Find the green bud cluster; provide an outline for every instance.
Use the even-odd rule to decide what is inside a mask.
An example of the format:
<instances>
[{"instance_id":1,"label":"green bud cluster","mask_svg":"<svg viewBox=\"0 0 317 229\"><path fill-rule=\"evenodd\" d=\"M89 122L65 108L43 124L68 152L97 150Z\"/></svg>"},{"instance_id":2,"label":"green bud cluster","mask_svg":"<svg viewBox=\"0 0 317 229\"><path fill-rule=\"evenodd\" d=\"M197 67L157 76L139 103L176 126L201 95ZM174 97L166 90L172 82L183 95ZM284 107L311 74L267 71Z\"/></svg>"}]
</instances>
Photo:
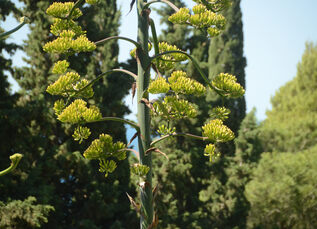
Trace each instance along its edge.
<instances>
[{"instance_id":1,"label":"green bud cluster","mask_svg":"<svg viewBox=\"0 0 317 229\"><path fill-rule=\"evenodd\" d=\"M168 127L164 125L160 125L157 131L161 136L172 134L176 132L176 128L174 127Z\"/></svg>"},{"instance_id":2,"label":"green bud cluster","mask_svg":"<svg viewBox=\"0 0 317 229\"><path fill-rule=\"evenodd\" d=\"M72 135L75 141L79 141L79 144L81 144L84 139L88 139L88 137L89 137L91 133L89 128L87 127L79 126L74 130L74 134Z\"/></svg>"},{"instance_id":3,"label":"green bud cluster","mask_svg":"<svg viewBox=\"0 0 317 229\"><path fill-rule=\"evenodd\" d=\"M180 10L169 17L168 20L176 24L186 24L186 23L190 17L191 16L190 14L190 10L187 8L180 8Z\"/></svg>"},{"instance_id":4,"label":"green bud cluster","mask_svg":"<svg viewBox=\"0 0 317 229\"><path fill-rule=\"evenodd\" d=\"M91 132L89 128L81 125L102 120L102 116L100 110L95 106L87 107L87 102L81 99L76 99L68 105L68 101L72 98L91 98L94 93L92 88L92 84L85 79L81 79L80 75L73 71L68 70L70 63L66 60L61 60L56 62L52 69L52 73L61 75L56 81L48 86L47 92L53 95L59 95L68 98L66 104L63 99L57 100L54 104L54 110L58 120L65 123L77 124L73 134L74 140L80 143L84 140L89 138ZM58 36L57 39L47 43L43 46L43 50L50 53L66 54L66 59L70 55L79 52L84 52L96 50L96 45L87 39L86 32L73 20L83 15L78 7L74 8L75 4L72 2L66 2L64 3L53 3L47 10L47 14L54 16L54 23L51 27L51 33ZM117 161L126 159L126 145L121 142L113 143L112 137L105 134L101 134L98 139L94 140L84 153L84 158L99 160L99 171L105 173L105 176L114 171L117 166ZM86 0L86 3L93 4L98 0Z\"/></svg>"},{"instance_id":5,"label":"green bud cluster","mask_svg":"<svg viewBox=\"0 0 317 229\"><path fill-rule=\"evenodd\" d=\"M191 95L191 94L199 96L204 95L206 91L206 89L203 85L187 76L186 72L180 71L174 71L168 79L168 83L163 77L159 77L150 83L148 90L149 92L153 94L166 93L170 91L171 90L176 94L182 94Z\"/></svg>"},{"instance_id":6,"label":"green bud cluster","mask_svg":"<svg viewBox=\"0 0 317 229\"><path fill-rule=\"evenodd\" d=\"M74 72L68 72L64 75L61 75L58 80L53 83L49 85L46 91L51 94L54 95L61 95L66 97L76 95L77 97L90 98L92 97L94 93L92 87L90 86L86 86L90 83L85 79L80 80L80 76L78 73ZM53 71L58 72L63 72L65 68L65 62L58 62L57 65L54 66Z\"/></svg>"},{"instance_id":7,"label":"green bud cluster","mask_svg":"<svg viewBox=\"0 0 317 229\"><path fill-rule=\"evenodd\" d=\"M192 0L195 2L199 4L204 4L207 8L207 9L212 11L214 12L218 12L223 10L227 8L231 5L231 0Z\"/></svg>"},{"instance_id":8,"label":"green bud cluster","mask_svg":"<svg viewBox=\"0 0 317 229\"><path fill-rule=\"evenodd\" d=\"M59 18L55 18L54 20L54 24L51 25L50 32L56 36L59 36L62 32L66 30L70 30L70 29L74 32L76 36L78 36L86 34L86 31L83 31L81 27L82 26L76 25L78 24L74 21L70 19L70 20L61 19Z\"/></svg>"},{"instance_id":9,"label":"green bud cluster","mask_svg":"<svg viewBox=\"0 0 317 229\"><path fill-rule=\"evenodd\" d=\"M192 94L198 96L204 95L206 92L206 88L200 83L195 80L191 79L187 76L186 72L180 71L174 71L168 79L168 80L171 85L171 89L177 94L183 94L190 95Z\"/></svg>"},{"instance_id":10,"label":"green bud cluster","mask_svg":"<svg viewBox=\"0 0 317 229\"><path fill-rule=\"evenodd\" d=\"M66 73L69 66L69 62L65 60L61 61L59 61L54 64L52 71L52 73L57 74L62 74Z\"/></svg>"},{"instance_id":11,"label":"green bud cluster","mask_svg":"<svg viewBox=\"0 0 317 229\"><path fill-rule=\"evenodd\" d=\"M212 81L212 84L217 93L225 97L232 98L237 98L243 96L245 92L244 88L238 83L235 81L237 81L236 77L230 74L225 73L221 73L215 77Z\"/></svg>"},{"instance_id":12,"label":"green bud cluster","mask_svg":"<svg viewBox=\"0 0 317 229\"><path fill-rule=\"evenodd\" d=\"M87 103L81 99L77 99L68 106L58 115L58 119L62 122L74 124L79 124L89 122L93 122L98 121L102 118L101 114L99 110L96 106L92 106L89 108L86 107Z\"/></svg>"},{"instance_id":13,"label":"green bud cluster","mask_svg":"<svg viewBox=\"0 0 317 229\"><path fill-rule=\"evenodd\" d=\"M55 2L51 5L50 5L46 12L47 14L52 16L56 18L66 19L69 15L71 11L74 6L74 3L72 2L58 3L60 2ZM82 13L80 9L77 8L76 7L71 16L71 19L76 19L82 15Z\"/></svg>"},{"instance_id":14,"label":"green bud cluster","mask_svg":"<svg viewBox=\"0 0 317 229\"><path fill-rule=\"evenodd\" d=\"M187 60L187 56L181 53L174 53L170 54L162 55L162 57L158 60L158 64L157 67L160 72L164 72L172 69L175 68L177 62L179 62ZM158 44L159 48L159 53L167 52L168 51L182 51L179 49L174 45L169 45L169 44L165 42L161 42Z\"/></svg>"},{"instance_id":15,"label":"green bud cluster","mask_svg":"<svg viewBox=\"0 0 317 229\"><path fill-rule=\"evenodd\" d=\"M166 96L163 101L156 101L153 105L153 110L154 108L153 114L155 115L159 115L161 118L169 120L174 120L186 118L192 118L196 117L197 113L197 112L193 104L183 99L179 99L175 96Z\"/></svg>"},{"instance_id":16,"label":"green bud cluster","mask_svg":"<svg viewBox=\"0 0 317 229\"><path fill-rule=\"evenodd\" d=\"M223 121L226 121L224 120L228 119L228 115L232 112L230 110L224 107L216 107L211 110L211 115L210 113L211 118L215 119L219 119Z\"/></svg>"},{"instance_id":17,"label":"green bud cluster","mask_svg":"<svg viewBox=\"0 0 317 229\"><path fill-rule=\"evenodd\" d=\"M96 49L96 45L92 42L88 40L88 39L85 35L81 35L75 39L72 39L75 37L76 33L71 30L65 30L60 33L60 37L52 41L47 43L43 46L43 50L50 53L68 54L74 52L85 52L92 51Z\"/></svg>"},{"instance_id":18,"label":"green bud cluster","mask_svg":"<svg viewBox=\"0 0 317 229\"><path fill-rule=\"evenodd\" d=\"M176 24L189 24L197 28L201 29L205 29L211 37L219 35L224 28L226 23L226 20L223 15L215 12L220 11L217 9L222 9L228 5L225 1L216 1L218 2L212 1L203 0L201 1L194 1L200 4L194 6L192 10L194 14L190 14L190 10L187 8L182 8L177 12L170 16L168 20Z\"/></svg>"},{"instance_id":19,"label":"green bud cluster","mask_svg":"<svg viewBox=\"0 0 317 229\"><path fill-rule=\"evenodd\" d=\"M157 77L157 79L156 79L149 84L148 91L149 93L156 94L165 93L169 92L170 88L170 84L168 83L164 77Z\"/></svg>"},{"instance_id":20,"label":"green bud cluster","mask_svg":"<svg viewBox=\"0 0 317 229\"><path fill-rule=\"evenodd\" d=\"M206 146L204 152L204 156L205 156L209 157L209 161L211 162L215 162L221 155L219 152L215 152L216 150L216 148L214 144L209 144L207 145Z\"/></svg>"},{"instance_id":21,"label":"green bud cluster","mask_svg":"<svg viewBox=\"0 0 317 229\"><path fill-rule=\"evenodd\" d=\"M99 1L97 0L85 0L86 2L87 3L92 5L97 3Z\"/></svg>"},{"instance_id":22,"label":"green bud cluster","mask_svg":"<svg viewBox=\"0 0 317 229\"><path fill-rule=\"evenodd\" d=\"M202 127L203 131L202 135L205 137L209 138L207 139L213 142L226 142L234 139L234 133L225 125L224 125L222 120L218 119L214 119L209 122Z\"/></svg>"},{"instance_id":23,"label":"green bud cluster","mask_svg":"<svg viewBox=\"0 0 317 229\"><path fill-rule=\"evenodd\" d=\"M95 139L91 144L86 150L84 153L84 157L91 160L99 160L100 169L99 170L100 172L104 172L106 176L114 171L117 166L116 162L113 160L117 160L120 161L126 159L126 150L125 152L126 145L123 143L119 141L113 144L113 140L111 136L106 134L100 134L99 139Z\"/></svg>"},{"instance_id":24,"label":"green bud cluster","mask_svg":"<svg viewBox=\"0 0 317 229\"><path fill-rule=\"evenodd\" d=\"M138 164L133 164L131 167L131 172L136 175L140 177L145 177L148 172L149 172L150 168L148 166L137 163Z\"/></svg>"}]
</instances>

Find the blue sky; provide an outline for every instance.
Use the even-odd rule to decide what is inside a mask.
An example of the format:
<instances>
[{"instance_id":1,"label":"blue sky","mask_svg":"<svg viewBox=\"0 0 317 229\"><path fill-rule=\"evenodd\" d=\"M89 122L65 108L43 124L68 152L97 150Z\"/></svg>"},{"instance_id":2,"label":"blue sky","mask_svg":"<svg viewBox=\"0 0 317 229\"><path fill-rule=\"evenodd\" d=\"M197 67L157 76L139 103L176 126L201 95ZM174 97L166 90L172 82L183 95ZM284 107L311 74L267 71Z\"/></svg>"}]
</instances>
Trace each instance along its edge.
<instances>
[{"instance_id":1,"label":"blue sky","mask_svg":"<svg viewBox=\"0 0 317 229\"><path fill-rule=\"evenodd\" d=\"M259 120L265 119L265 111L270 108L270 99L278 88L293 78L296 74L296 67L305 49L305 42L310 41L317 42L317 0L242 0L241 5L243 15L244 49L244 53L247 59L246 76L246 92L247 110L249 111L255 106L257 110L257 116ZM122 19L120 31L121 35L128 36L132 38L136 38L136 26L135 13L133 12L127 15L129 8L129 0L118 0L118 4L122 10ZM119 60L125 60L129 55L127 51L133 48L127 42L120 42L121 49L120 53ZM26 38L27 29L26 27L10 37L11 40L20 43ZM18 24L12 18L1 24L1 26L8 29ZM20 66L23 64L21 60L22 53L20 51L14 58L14 64ZM131 97L127 97L127 101L131 102ZM193 5L192 1L188 0L189 5ZM127 118L135 118L133 114ZM155 21L159 22L158 18L154 17ZM157 7L163 6L159 3Z\"/></svg>"}]
</instances>

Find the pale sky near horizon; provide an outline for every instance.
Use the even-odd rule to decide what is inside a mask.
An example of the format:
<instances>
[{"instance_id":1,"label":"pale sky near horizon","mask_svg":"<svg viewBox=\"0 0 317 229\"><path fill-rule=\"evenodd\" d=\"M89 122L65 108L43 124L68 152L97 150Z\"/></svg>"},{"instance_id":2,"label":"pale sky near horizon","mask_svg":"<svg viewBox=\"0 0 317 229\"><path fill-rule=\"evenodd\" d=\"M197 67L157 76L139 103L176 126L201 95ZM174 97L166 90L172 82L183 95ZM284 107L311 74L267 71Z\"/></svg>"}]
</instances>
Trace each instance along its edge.
<instances>
[{"instance_id":1,"label":"pale sky near horizon","mask_svg":"<svg viewBox=\"0 0 317 229\"><path fill-rule=\"evenodd\" d=\"M257 117L260 121L265 119L265 111L270 108L270 99L274 94L277 89L293 78L296 74L296 67L305 49L305 42L310 41L316 44L317 38L317 0L241 0L241 6L243 17L244 47L244 54L247 58L246 77L246 91L247 111L250 111L255 106L257 110ZM128 15L130 0L118 0L118 5L122 7L122 18L120 31L120 35L127 36L135 39L136 35L136 28L135 9ZM120 51L119 60L123 62L129 55L127 51L134 48L125 42L120 42ZM10 37L8 41L15 41L21 44L22 40L26 38L27 31L26 27ZM1 24L0 25L7 30L18 24L12 18ZM23 64L21 60L22 53L20 51L14 58L14 64L20 66ZM127 97L127 101L131 102L131 97ZM133 113L128 118L134 119ZM159 24L159 19L155 17L154 18ZM162 7L161 3L156 7ZM185 2L193 2L188 0Z\"/></svg>"}]
</instances>

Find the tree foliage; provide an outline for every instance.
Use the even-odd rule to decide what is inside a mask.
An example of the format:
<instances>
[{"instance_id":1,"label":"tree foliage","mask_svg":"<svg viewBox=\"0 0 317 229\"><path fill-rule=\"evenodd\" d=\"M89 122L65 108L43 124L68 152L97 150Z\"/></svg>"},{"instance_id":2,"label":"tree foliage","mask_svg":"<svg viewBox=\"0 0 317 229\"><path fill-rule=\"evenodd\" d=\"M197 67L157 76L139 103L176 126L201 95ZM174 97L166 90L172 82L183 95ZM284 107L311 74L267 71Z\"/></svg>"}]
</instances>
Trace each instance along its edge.
<instances>
[{"instance_id":1,"label":"tree foliage","mask_svg":"<svg viewBox=\"0 0 317 229\"><path fill-rule=\"evenodd\" d=\"M188 141L184 138L180 137L162 143L159 148L169 156L169 161L163 162L160 155L155 155L154 164L158 167L156 171L159 189L157 205L161 216L168 210L168 217L162 218L161 222L164 228L182 228L188 225L192 228L232 228L246 221L246 209L241 210L246 203L241 203L239 191L243 190L244 175L233 174L236 159L228 157L234 155L235 148L232 142L217 146L217 150L223 153L223 156L211 165L200 158L204 153L204 145L198 141ZM237 76L237 81L244 85L244 69L246 62L243 56L243 40L240 1L232 1L232 7L222 12L227 21L226 27L220 35L208 40L202 31L190 30L182 25L173 25L166 21L166 17L169 13L169 9L163 7L158 10L166 27L162 34L162 38L173 44L176 44L184 50L189 50L195 58L199 61L199 65L210 80L215 78L219 73L227 72ZM200 125L204 124L206 117L214 118L224 117L224 123L230 125L236 135L238 132L239 126L245 115L245 102L243 97L236 100L224 100L215 93L207 90L207 96L188 98L191 102L195 102L199 108L199 112L195 118L173 122L178 129L184 132L198 133ZM199 73L193 64L189 63L186 68L187 73L193 78L200 81ZM229 176L234 176L241 185L234 186ZM169 193L174 193L173 200L174 208L169 207L171 202ZM223 104L231 110L229 115L226 110L221 109ZM184 1L176 1L179 6L184 5ZM188 180L183 185L186 176ZM244 215L239 214L242 210Z\"/></svg>"},{"instance_id":2,"label":"tree foliage","mask_svg":"<svg viewBox=\"0 0 317 229\"><path fill-rule=\"evenodd\" d=\"M248 219L248 228L313 228L317 227L316 212L317 203L315 198L316 194L316 183L314 178L317 176L317 147L315 146L307 150L295 153L290 152L286 153L267 153L263 154L258 166L252 176L252 180L247 184L245 194L250 203L251 207Z\"/></svg>"},{"instance_id":3,"label":"tree foliage","mask_svg":"<svg viewBox=\"0 0 317 229\"><path fill-rule=\"evenodd\" d=\"M29 195L36 197L38 204L54 207L55 211L44 215L49 218L44 228L71 228L126 228L126 225L133 225L136 221L133 213L130 209L129 204L126 200L125 191L130 191L129 178L129 167L127 162L122 163L120 172L110 177L108 183L104 182L104 177L96 171L98 165L89 163L83 157L79 151L85 147L73 142L71 136L74 129L67 125L62 125L54 119L53 98L45 92L48 84L54 81L58 76L52 72L53 61L57 59L59 55L49 55L44 52L42 47L45 42L52 37L50 33L50 20L44 11L52 1L33 1L25 0L24 14L31 20L30 31L28 38L24 45L26 67L19 68L14 71L14 76L21 88L18 99L15 105L15 115L10 116L14 121L6 122L4 126L14 131L14 144L7 144L9 151L22 152L24 156L21 165L10 178L5 178L1 184L1 200L6 203L8 199L15 200L27 199ZM81 9L86 13L80 20L81 24L87 25L87 33L91 40L96 41L118 33L119 20L120 14L117 10L115 1L110 0L101 2L100 10L90 6L85 6ZM128 110L121 101L130 86L129 82L123 80L121 75L116 74L106 80L101 80L95 88L95 98L92 103L101 104L100 111L107 115L123 116ZM99 52L92 55L82 54L70 60L70 67L91 79L102 72L118 67L118 46L116 42L111 42L98 47ZM121 124L113 123L91 125L98 131L105 129L117 140L125 141L125 127ZM32 207L34 202L24 202ZM99 133L95 133L90 137L96 137ZM1 159L1 163L9 160ZM21 214L20 218L26 217Z\"/></svg>"},{"instance_id":4,"label":"tree foliage","mask_svg":"<svg viewBox=\"0 0 317 229\"><path fill-rule=\"evenodd\" d=\"M307 43L305 51L300 62L297 67L297 74L295 78L279 89L271 100L272 106L272 110L267 112L267 118L263 124L263 142L265 142L265 151L292 152L297 152L307 149L316 144L316 139L317 133L316 129L317 123L316 100L317 95L315 91L317 83L317 46L312 43Z\"/></svg>"}]
</instances>

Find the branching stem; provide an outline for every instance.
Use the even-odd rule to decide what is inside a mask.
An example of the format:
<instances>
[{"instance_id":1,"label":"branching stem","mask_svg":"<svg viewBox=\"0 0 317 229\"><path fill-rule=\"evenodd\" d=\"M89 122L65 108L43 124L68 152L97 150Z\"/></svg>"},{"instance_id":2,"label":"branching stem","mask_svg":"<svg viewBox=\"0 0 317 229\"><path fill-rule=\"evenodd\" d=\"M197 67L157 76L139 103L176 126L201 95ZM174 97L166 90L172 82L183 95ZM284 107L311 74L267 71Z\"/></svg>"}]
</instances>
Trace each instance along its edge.
<instances>
[{"instance_id":1,"label":"branching stem","mask_svg":"<svg viewBox=\"0 0 317 229\"><path fill-rule=\"evenodd\" d=\"M161 137L161 138L158 139L153 141L150 145L151 147L155 147L153 146L163 140L168 139L166 138L173 137L182 136L191 138L204 141L205 140L209 139L206 137L199 136L191 134L185 133L174 133L172 134L166 135Z\"/></svg>"},{"instance_id":2,"label":"branching stem","mask_svg":"<svg viewBox=\"0 0 317 229\"><path fill-rule=\"evenodd\" d=\"M140 44L137 42L129 38L120 36L111 36L113 37L109 37L95 42L96 45L99 45L107 41L115 39L119 40L119 39L127 41L133 44L138 48L141 48Z\"/></svg>"},{"instance_id":3,"label":"branching stem","mask_svg":"<svg viewBox=\"0 0 317 229\"><path fill-rule=\"evenodd\" d=\"M0 40L4 39L6 37L15 32L21 28L26 24L28 23L28 20L26 19L24 19L22 23L21 23L17 26L11 30L8 31L0 34Z\"/></svg>"},{"instance_id":4,"label":"branching stem","mask_svg":"<svg viewBox=\"0 0 317 229\"><path fill-rule=\"evenodd\" d=\"M11 162L10 167L9 167L6 169L0 172L0 176L6 175L7 174L14 170L16 168L23 156L22 154L17 153L11 156L10 157Z\"/></svg>"}]
</instances>

